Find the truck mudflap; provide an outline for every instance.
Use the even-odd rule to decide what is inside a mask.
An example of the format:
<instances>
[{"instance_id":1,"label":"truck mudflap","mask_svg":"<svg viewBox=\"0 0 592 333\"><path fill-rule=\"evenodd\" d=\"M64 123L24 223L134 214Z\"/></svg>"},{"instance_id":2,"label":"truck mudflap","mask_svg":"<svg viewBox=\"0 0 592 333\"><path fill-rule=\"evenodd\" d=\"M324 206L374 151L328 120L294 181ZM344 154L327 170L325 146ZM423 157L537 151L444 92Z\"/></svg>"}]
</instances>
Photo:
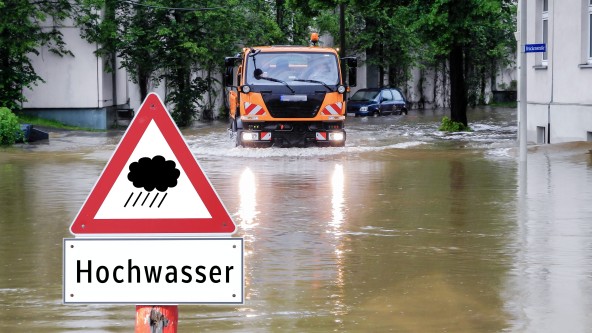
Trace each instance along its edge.
<instances>
[{"instance_id":1,"label":"truck mudflap","mask_svg":"<svg viewBox=\"0 0 592 333\"><path fill-rule=\"evenodd\" d=\"M284 131L276 131L238 130L236 139L237 146L250 147L269 147L273 146L282 147L309 147L313 146L324 147L342 147L345 145L346 133L342 128L338 130L326 130L306 132Z\"/></svg>"}]
</instances>

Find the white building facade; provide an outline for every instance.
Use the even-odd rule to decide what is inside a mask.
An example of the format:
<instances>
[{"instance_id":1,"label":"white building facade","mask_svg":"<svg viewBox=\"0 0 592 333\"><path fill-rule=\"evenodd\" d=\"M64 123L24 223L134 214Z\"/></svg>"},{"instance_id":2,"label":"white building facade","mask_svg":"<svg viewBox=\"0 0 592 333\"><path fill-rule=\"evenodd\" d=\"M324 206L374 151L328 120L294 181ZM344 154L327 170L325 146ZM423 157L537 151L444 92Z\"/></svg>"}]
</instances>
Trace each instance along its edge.
<instances>
[{"instance_id":1,"label":"white building facade","mask_svg":"<svg viewBox=\"0 0 592 333\"><path fill-rule=\"evenodd\" d=\"M59 23L66 47L74 56L65 55L61 57L50 52L46 46L40 48L38 56L30 55L31 62L36 72L45 82L38 82L32 89L24 88L23 93L27 100L22 106L25 113L42 118L56 120L65 124L96 129L108 129L117 125L117 110L130 109L138 110L141 103L139 88L129 80L128 73L117 64L115 71L107 71L107 67L112 59L97 57L94 52L98 49L98 45L89 43L80 36L81 30L70 21ZM164 99L162 88L154 88L160 95ZM53 22L47 21L46 25L48 30L52 28Z\"/></svg>"},{"instance_id":2,"label":"white building facade","mask_svg":"<svg viewBox=\"0 0 592 333\"><path fill-rule=\"evenodd\" d=\"M535 0L527 2L527 39L526 44L545 43L547 47L545 53L527 53L527 75L527 142L539 144L578 141L592 141L592 0Z\"/></svg>"}]
</instances>

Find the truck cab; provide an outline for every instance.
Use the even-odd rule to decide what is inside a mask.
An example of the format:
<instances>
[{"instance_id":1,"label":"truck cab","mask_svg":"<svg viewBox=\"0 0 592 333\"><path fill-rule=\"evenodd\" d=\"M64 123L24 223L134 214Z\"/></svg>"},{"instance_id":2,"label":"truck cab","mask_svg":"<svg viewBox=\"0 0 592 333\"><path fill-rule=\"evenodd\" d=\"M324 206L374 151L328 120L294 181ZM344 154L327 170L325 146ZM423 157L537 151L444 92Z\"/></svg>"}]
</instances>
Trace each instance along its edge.
<instances>
[{"instance_id":1,"label":"truck cab","mask_svg":"<svg viewBox=\"0 0 592 333\"><path fill-rule=\"evenodd\" d=\"M341 68L341 62L335 49L312 46L263 46L244 49L238 56L226 58L225 85L231 89L228 94L230 111L230 130L236 141L236 146L255 147L267 147L271 146L292 147L323 146L344 146L346 138L345 124L345 95L350 88L344 84ZM346 58L350 69L350 82L355 81L356 58Z\"/></svg>"}]
</instances>

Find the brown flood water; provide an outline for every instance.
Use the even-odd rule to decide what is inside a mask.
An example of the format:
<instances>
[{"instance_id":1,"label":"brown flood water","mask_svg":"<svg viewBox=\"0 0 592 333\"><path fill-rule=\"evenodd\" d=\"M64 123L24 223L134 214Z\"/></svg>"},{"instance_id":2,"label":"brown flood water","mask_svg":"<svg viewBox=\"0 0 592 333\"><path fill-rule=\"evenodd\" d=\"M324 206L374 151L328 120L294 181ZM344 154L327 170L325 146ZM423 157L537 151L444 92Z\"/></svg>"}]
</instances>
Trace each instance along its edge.
<instances>
[{"instance_id":1,"label":"brown flood water","mask_svg":"<svg viewBox=\"0 0 592 333\"><path fill-rule=\"evenodd\" d=\"M592 142L529 147L527 166L517 163L515 109L477 109L468 114L475 132L445 135L436 131L442 111L413 111L407 116L392 116L375 119L348 119L348 141L345 148L305 149L235 149L221 123L203 125L183 131L192 150L238 227L237 235L245 238L245 304L240 306L179 306L179 332L592 332ZM123 133L115 133L52 132L48 143L0 148L0 332L131 332L136 311L133 305L62 305L62 238L71 238L68 229Z\"/></svg>"}]
</instances>

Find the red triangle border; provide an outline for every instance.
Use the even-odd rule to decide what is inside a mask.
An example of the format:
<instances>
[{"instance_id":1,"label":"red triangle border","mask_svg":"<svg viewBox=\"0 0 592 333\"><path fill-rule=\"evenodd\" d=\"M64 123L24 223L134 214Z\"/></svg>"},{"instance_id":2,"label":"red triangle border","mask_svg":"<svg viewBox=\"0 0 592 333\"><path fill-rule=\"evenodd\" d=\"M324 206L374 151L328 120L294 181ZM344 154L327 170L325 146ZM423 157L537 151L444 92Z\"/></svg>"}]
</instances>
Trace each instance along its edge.
<instances>
[{"instance_id":1,"label":"red triangle border","mask_svg":"<svg viewBox=\"0 0 592 333\"><path fill-rule=\"evenodd\" d=\"M211 184L199 166L182 135L156 93L151 93L147 97L129 126L112 156L72 224L70 230L73 235L110 234L179 234L183 235L194 234L231 234L237 230L235 225ZM200 197L212 218L165 218L145 219L98 219L94 218L126 164L146 130L152 119L154 121Z\"/></svg>"}]
</instances>

